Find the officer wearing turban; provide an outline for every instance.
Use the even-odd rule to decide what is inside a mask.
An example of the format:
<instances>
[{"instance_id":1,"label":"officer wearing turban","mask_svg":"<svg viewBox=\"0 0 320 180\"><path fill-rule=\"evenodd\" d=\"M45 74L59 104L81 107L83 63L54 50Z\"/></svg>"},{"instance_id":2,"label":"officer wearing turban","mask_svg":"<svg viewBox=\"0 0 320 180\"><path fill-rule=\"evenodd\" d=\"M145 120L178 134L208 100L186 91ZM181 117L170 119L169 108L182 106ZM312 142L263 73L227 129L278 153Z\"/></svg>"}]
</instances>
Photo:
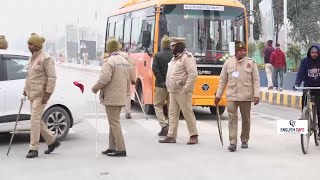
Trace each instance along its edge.
<instances>
[{"instance_id":1,"label":"officer wearing turban","mask_svg":"<svg viewBox=\"0 0 320 180\"><path fill-rule=\"evenodd\" d=\"M227 106L228 113L229 117L229 134L230 146L227 148L232 152L236 151L237 147L238 118L238 106L240 109L242 119L241 148L248 148L248 144L250 131L250 118L251 104L253 101L255 106L259 103L260 95L260 81L258 68L254 60L246 57L246 45L240 41L235 42L235 50L236 54L229 60L225 63L220 75L220 81L216 95L215 100L216 107L218 105L226 86L227 86L226 96L228 101Z\"/></svg>"}]
</instances>

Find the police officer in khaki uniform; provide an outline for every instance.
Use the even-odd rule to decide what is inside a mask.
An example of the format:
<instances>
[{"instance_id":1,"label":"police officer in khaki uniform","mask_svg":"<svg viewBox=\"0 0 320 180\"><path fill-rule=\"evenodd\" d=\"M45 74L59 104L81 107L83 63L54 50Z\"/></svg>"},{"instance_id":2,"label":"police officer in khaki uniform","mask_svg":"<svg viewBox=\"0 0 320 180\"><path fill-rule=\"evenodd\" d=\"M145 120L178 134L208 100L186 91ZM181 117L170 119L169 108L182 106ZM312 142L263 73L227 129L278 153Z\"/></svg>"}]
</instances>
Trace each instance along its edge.
<instances>
[{"instance_id":1,"label":"police officer in khaki uniform","mask_svg":"<svg viewBox=\"0 0 320 180\"><path fill-rule=\"evenodd\" d=\"M120 50L122 50L122 46L123 45L119 44L119 52L118 52L121 56L127 60L130 66L130 80L132 85L135 85L136 78L135 61L135 60L130 57L129 58L129 54L123 51ZM130 92L127 97L126 105L125 106L125 115L126 119L131 119L131 87L130 88Z\"/></svg>"},{"instance_id":2,"label":"police officer in khaki uniform","mask_svg":"<svg viewBox=\"0 0 320 180\"><path fill-rule=\"evenodd\" d=\"M169 38L166 34L162 39L161 43L162 49L161 51L155 54L154 59L152 64L152 68L154 75L156 79L155 83L156 89L155 87L154 107L157 118L161 127L161 131L157 134L160 136L166 136L168 132L169 128L169 123L166 119L163 109L166 102L167 100L167 105L168 109L169 101L169 93L166 86L166 77L168 68L168 64L171 60L173 57L173 53L170 47L171 41L170 36Z\"/></svg>"},{"instance_id":3,"label":"police officer in khaki uniform","mask_svg":"<svg viewBox=\"0 0 320 180\"><path fill-rule=\"evenodd\" d=\"M246 57L246 48L244 42L237 41L235 45L235 49L236 55L226 62L225 63L220 75L220 81L217 93L216 92L215 103L217 106L227 85L227 89L226 93L228 102L227 105L227 109L229 116L229 134L230 146L227 148L232 152L236 151L237 147L238 121L238 106L240 109L241 117L242 119L241 148L248 148L248 144L250 131L250 120L251 102L254 102L254 106L259 103L260 95L260 81L258 68L254 60L250 59Z\"/></svg>"},{"instance_id":4,"label":"police officer in khaki uniform","mask_svg":"<svg viewBox=\"0 0 320 180\"><path fill-rule=\"evenodd\" d=\"M169 115L169 131L167 135L163 140L159 140L160 143L176 143L176 142L180 113L181 109L185 119L189 130L190 138L187 144L198 144L198 134L196 126L196 119L192 107L192 95L194 87L198 72L197 71L196 62L194 58L190 52L186 51L185 38L177 38L173 37L171 40L171 44L173 51L174 56L171 61L168 65L168 69L166 81L166 85L169 93L170 98Z\"/></svg>"},{"instance_id":5,"label":"police officer in khaki uniform","mask_svg":"<svg viewBox=\"0 0 320 180\"><path fill-rule=\"evenodd\" d=\"M109 54L108 58L104 60L99 80L96 83L92 88L92 92L96 93L100 90L100 100L101 104L105 105L107 115L109 124L109 148L105 151L102 152L102 154L110 156L126 156L126 149L120 123L120 113L122 108L126 103L128 94L131 92L129 91L130 85L130 66L127 60L122 57L119 53L119 43L116 39L112 38L107 41L107 50Z\"/></svg>"},{"instance_id":6,"label":"police officer in khaki uniform","mask_svg":"<svg viewBox=\"0 0 320 180\"><path fill-rule=\"evenodd\" d=\"M42 119L43 112L46 105L51 96L54 91L56 83L56 74L55 70L54 61L52 57L51 57L42 50L43 44L46 39L34 33L32 33L28 41L28 47L32 55L29 61L29 64L24 91L24 95L27 96L31 103L31 136L30 149L26 157L29 158L33 158L38 157L38 153L39 145L40 133L48 145L48 148L45 152L45 154L49 154L56 148L60 145L55 136L53 136Z\"/></svg>"},{"instance_id":7,"label":"police officer in khaki uniform","mask_svg":"<svg viewBox=\"0 0 320 180\"><path fill-rule=\"evenodd\" d=\"M5 35L0 35L0 49L6 50L8 47L8 43L6 39Z\"/></svg>"}]
</instances>

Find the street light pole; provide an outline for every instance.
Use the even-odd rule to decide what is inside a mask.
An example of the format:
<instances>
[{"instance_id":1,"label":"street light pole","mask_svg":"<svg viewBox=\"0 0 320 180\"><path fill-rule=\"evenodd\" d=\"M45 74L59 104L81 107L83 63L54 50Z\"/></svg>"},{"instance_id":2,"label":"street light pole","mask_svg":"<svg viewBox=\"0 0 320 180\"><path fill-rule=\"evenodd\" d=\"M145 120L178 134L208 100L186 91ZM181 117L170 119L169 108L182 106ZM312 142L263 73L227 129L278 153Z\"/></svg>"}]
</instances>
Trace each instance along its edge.
<instances>
[{"instance_id":1,"label":"street light pole","mask_svg":"<svg viewBox=\"0 0 320 180\"><path fill-rule=\"evenodd\" d=\"M253 33L253 23L252 25L253 19L253 0L250 0L250 22L251 20L250 27L250 42L253 43L254 42Z\"/></svg>"},{"instance_id":2,"label":"street light pole","mask_svg":"<svg viewBox=\"0 0 320 180\"><path fill-rule=\"evenodd\" d=\"M284 51L287 52L288 48L288 26L287 11L287 0L284 0L284 37L285 35L284 40Z\"/></svg>"}]
</instances>

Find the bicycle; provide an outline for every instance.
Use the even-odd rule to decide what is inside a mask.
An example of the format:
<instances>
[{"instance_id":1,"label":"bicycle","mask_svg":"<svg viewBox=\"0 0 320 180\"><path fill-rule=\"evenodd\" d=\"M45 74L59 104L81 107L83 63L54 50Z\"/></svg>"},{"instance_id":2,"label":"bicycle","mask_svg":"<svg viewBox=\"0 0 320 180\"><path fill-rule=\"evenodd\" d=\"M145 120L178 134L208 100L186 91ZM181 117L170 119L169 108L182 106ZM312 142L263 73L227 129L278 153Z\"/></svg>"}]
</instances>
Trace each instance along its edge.
<instances>
[{"instance_id":1,"label":"bicycle","mask_svg":"<svg viewBox=\"0 0 320 180\"><path fill-rule=\"evenodd\" d=\"M301 147L304 154L308 153L310 138L313 134L315 142L316 146L319 146L318 137L318 133L319 131L317 123L318 123L317 110L315 99L313 95L311 95L311 90L320 90L320 87L295 87L295 89L300 90L307 90L304 100L304 106L302 110L301 120L308 120L308 133L306 134L301 134Z\"/></svg>"}]
</instances>

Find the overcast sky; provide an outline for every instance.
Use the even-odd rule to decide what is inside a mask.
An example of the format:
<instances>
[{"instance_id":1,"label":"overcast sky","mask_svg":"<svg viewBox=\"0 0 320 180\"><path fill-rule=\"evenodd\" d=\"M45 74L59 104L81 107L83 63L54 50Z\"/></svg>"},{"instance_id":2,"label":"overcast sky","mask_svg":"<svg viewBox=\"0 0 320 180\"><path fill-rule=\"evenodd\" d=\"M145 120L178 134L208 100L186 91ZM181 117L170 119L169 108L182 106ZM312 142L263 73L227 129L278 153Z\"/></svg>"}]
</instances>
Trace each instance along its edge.
<instances>
[{"instance_id":1,"label":"overcast sky","mask_svg":"<svg viewBox=\"0 0 320 180\"><path fill-rule=\"evenodd\" d=\"M77 23L78 17L80 20L80 25L90 26L95 27L94 20L95 11L98 11L98 26L100 31L105 31L105 24L107 16L117 9L124 0L0 0L0 34L5 34L9 42L9 49L10 47L10 41L13 46L15 41L28 38L33 31L40 34L44 31L53 31L58 26L59 28L63 27L65 23Z\"/></svg>"}]
</instances>

